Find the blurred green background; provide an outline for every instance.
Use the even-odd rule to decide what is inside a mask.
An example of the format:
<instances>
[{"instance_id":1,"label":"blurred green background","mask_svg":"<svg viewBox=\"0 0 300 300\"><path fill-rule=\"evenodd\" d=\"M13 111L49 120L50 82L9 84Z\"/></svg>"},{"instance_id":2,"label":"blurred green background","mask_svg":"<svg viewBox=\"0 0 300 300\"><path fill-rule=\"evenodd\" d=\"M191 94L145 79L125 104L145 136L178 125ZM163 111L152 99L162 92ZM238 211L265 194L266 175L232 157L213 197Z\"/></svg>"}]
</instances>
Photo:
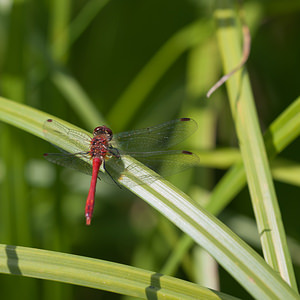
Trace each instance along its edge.
<instances>
[{"instance_id":1,"label":"blurred green background","mask_svg":"<svg viewBox=\"0 0 300 300\"><path fill-rule=\"evenodd\" d=\"M208 101L205 96L206 92L223 74L215 35L214 10L215 1L187 0L144 1L132 0L19 1L1 0L0 6L0 96L32 106L89 130L98 125L107 124L116 132L158 124L179 117L193 117L200 126L195 136L182 147L194 151L238 147L224 86L220 88ZM23 131L1 123L0 147L0 243L26 246L71 253L114 261L168 274L202 284L208 281L212 288L220 287L221 291L246 299L252 299L222 268L218 273L215 264L203 265L201 250L195 246L189 249L178 264L167 261L182 233L153 209L129 192L104 183L98 185L95 215L91 227L84 226L84 206L89 184L90 177L54 166L43 160L42 153L54 151L51 145ZM248 1L244 4L245 14L252 36L251 54L247 65L251 80L262 131L299 95L300 43L299 35L300 21L300 1ZM0 275L1 294L11 299L120 299L119 295L81 287L38 280ZM298 243L300 236L300 226L298 221L299 201L299 186L276 180L275 184L287 235L293 240L292 257L295 264L296 277L300 277ZM258 247L249 193L245 188L221 214L220 218L254 247ZM193 176L178 175L173 182L203 203L225 171L204 166L196 170ZM300 142L295 140L280 156L299 163Z\"/></svg>"}]
</instances>

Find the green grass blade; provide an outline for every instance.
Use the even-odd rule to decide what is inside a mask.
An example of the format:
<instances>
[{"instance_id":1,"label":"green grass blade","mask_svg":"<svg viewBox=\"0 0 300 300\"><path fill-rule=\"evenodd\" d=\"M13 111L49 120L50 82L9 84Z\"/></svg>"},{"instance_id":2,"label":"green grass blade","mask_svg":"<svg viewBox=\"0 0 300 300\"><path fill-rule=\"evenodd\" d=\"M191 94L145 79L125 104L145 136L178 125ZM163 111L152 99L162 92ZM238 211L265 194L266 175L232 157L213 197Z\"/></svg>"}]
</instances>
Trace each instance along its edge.
<instances>
[{"instance_id":1,"label":"green grass blade","mask_svg":"<svg viewBox=\"0 0 300 300\"><path fill-rule=\"evenodd\" d=\"M300 186L300 164L286 159L277 159L271 164L272 168L272 174L275 179L283 182Z\"/></svg>"},{"instance_id":2,"label":"green grass blade","mask_svg":"<svg viewBox=\"0 0 300 300\"><path fill-rule=\"evenodd\" d=\"M260 130L249 80L245 69L239 71L227 81L227 86L231 109L236 128L250 192L253 206L261 239L264 256L267 262L297 291L297 286L288 249L283 225L273 183L263 140ZM238 65L241 58L241 51L234 5L233 1L218 1L218 5L215 14L217 22L218 32L218 38L224 66L225 73L228 73Z\"/></svg>"},{"instance_id":3,"label":"green grass blade","mask_svg":"<svg viewBox=\"0 0 300 300\"><path fill-rule=\"evenodd\" d=\"M300 98L299 96L270 126L264 136L264 140L268 156L271 159L278 154L300 135ZM244 168L242 162L237 162L226 174L219 182L212 192L207 209L214 214L218 214L229 202L232 199L237 195L246 184L246 177Z\"/></svg>"},{"instance_id":4,"label":"green grass blade","mask_svg":"<svg viewBox=\"0 0 300 300\"><path fill-rule=\"evenodd\" d=\"M98 125L103 123L104 119L98 111L95 106L91 100L77 81L71 76L61 71L57 69L53 71L52 78L53 81L56 86L65 97L69 104L76 112L81 118L89 128L93 129Z\"/></svg>"},{"instance_id":5,"label":"green grass blade","mask_svg":"<svg viewBox=\"0 0 300 300\"><path fill-rule=\"evenodd\" d=\"M201 40L206 38L207 34L207 22L196 22L189 25L182 29L167 41L149 61L128 86L112 109L107 119L113 124L119 125L116 129L117 131L125 127L136 113L147 96L158 81L176 60L187 50L196 44ZM130 110L128 110L128 103L130 103ZM122 119L118 118L122 114ZM126 114L122 113L126 110Z\"/></svg>"},{"instance_id":6,"label":"green grass blade","mask_svg":"<svg viewBox=\"0 0 300 300\"><path fill-rule=\"evenodd\" d=\"M86 29L87 29L90 24L101 10L101 9L105 7L109 0L93 0L86 2L85 6L81 9L79 13L71 22L67 27L66 23L54 37L53 42L53 48L59 48L58 57L59 59L68 52L69 49Z\"/></svg>"},{"instance_id":7,"label":"green grass blade","mask_svg":"<svg viewBox=\"0 0 300 300\"><path fill-rule=\"evenodd\" d=\"M196 154L202 159L197 163L201 166L222 169L228 168L241 161L240 153L237 149L231 148L220 149L212 150L192 151ZM271 161L271 167L272 175L276 180L295 185L300 187L300 166L297 162L282 158L278 158Z\"/></svg>"},{"instance_id":8,"label":"green grass blade","mask_svg":"<svg viewBox=\"0 0 300 300\"><path fill-rule=\"evenodd\" d=\"M111 262L63 253L16 246L0 245L0 272L2 273L26 276L36 278L52 280L84 286L142 298L147 300L151 296L157 299L224 299L237 299L218 292L214 292L210 290L188 282L160 274Z\"/></svg>"},{"instance_id":9,"label":"green grass blade","mask_svg":"<svg viewBox=\"0 0 300 300\"><path fill-rule=\"evenodd\" d=\"M179 265L182 261L184 256L188 251L193 243L193 241L190 236L186 235L183 235L180 240L176 243L175 247L172 252L169 256L168 259L160 271L161 273L166 274L173 275L176 271Z\"/></svg>"},{"instance_id":10,"label":"green grass blade","mask_svg":"<svg viewBox=\"0 0 300 300\"><path fill-rule=\"evenodd\" d=\"M298 294L273 270L266 263L257 253L241 240L223 224L186 195L176 188L170 183L163 179L141 185L131 184L134 183L140 183L141 179L136 177L137 174L152 175L153 172L141 164L128 157L123 158L125 166L131 165L129 175L120 180L121 183L147 202L170 220L183 231L189 235L197 243L208 251L228 272L256 298L267 299L299 299ZM49 115L19 104L1 98L0 101L0 119L33 133L41 137L43 136L42 127L44 120L50 117ZM73 146L66 143L59 146L67 151ZM56 144L54 139L52 143ZM131 167L135 164L134 168Z\"/></svg>"},{"instance_id":11,"label":"green grass blade","mask_svg":"<svg viewBox=\"0 0 300 300\"><path fill-rule=\"evenodd\" d=\"M197 243L203 247L216 258L219 263L239 281L250 293L258 298L280 298L279 294L283 291L283 285L276 292L276 283L267 282L271 274L278 276L275 272L271 271L258 255L240 240L221 223L216 219L206 212L190 199L170 184L166 182L157 180L149 186L145 185L135 187L130 189L157 209L191 237ZM256 284L252 285L247 279L252 278ZM270 272L268 276L264 277L264 272ZM247 274L247 278L243 276ZM283 280L279 281L283 284Z\"/></svg>"},{"instance_id":12,"label":"green grass blade","mask_svg":"<svg viewBox=\"0 0 300 300\"><path fill-rule=\"evenodd\" d=\"M234 164L241 159L240 153L238 149L230 148L217 148L219 149L211 150L200 150L192 151L197 154L201 159L199 162L199 166L211 167L212 168L225 169L230 167Z\"/></svg>"},{"instance_id":13,"label":"green grass blade","mask_svg":"<svg viewBox=\"0 0 300 300\"><path fill-rule=\"evenodd\" d=\"M66 29L69 22L70 13L71 9L71 0L61 1L55 0L51 2L50 11L50 29L51 35L50 33L51 38L50 42L52 55L57 59L62 57L62 55L68 47L69 41L69 33ZM57 39L60 35L61 39ZM55 43L54 41L59 41Z\"/></svg>"},{"instance_id":14,"label":"green grass blade","mask_svg":"<svg viewBox=\"0 0 300 300\"><path fill-rule=\"evenodd\" d=\"M104 7L111 1L109 0L93 0L85 3L85 5L80 12L72 22L71 22L69 30L70 34L70 44L72 45L78 38L88 27L90 24Z\"/></svg>"},{"instance_id":15,"label":"green grass blade","mask_svg":"<svg viewBox=\"0 0 300 300\"><path fill-rule=\"evenodd\" d=\"M43 132L43 125L45 121L53 116L30 107L13 101L8 100L0 96L0 120L1 120L9 124L26 131L30 133L43 139L45 139ZM56 118L54 119L58 120L63 123L67 123L62 120ZM69 126L73 126L72 125L68 123Z\"/></svg>"},{"instance_id":16,"label":"green grass blade","mask_svg":"<svg viewBox=\"0 0 300 300\"><path fill-rule=\"evenodd\" d=\"M249 218L244 215L232 215L231 213L230 218L226 218L226 222L230 228L231 228L241 237L251 245L258 248L261 248L261 246L255 223L253 219ZM300 266L300 259L299 255L300 251L300 245L298 241L292 237L287 236L287 240L293 261L296 266Z\"/></svg>"}]
</instances>

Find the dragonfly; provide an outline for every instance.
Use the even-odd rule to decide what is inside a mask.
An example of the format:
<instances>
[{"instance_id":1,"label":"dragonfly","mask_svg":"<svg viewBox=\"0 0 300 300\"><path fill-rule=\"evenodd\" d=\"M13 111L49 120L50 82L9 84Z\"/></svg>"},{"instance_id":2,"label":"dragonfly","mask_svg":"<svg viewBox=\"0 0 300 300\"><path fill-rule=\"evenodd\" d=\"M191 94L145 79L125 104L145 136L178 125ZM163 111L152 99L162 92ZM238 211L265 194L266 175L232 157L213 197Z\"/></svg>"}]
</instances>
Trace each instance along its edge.
<instances>
[{"instance_id":1,"label":"dragonfly","mask_svg":"<svg viewBox=\"0 0 300 300\"><path fill-rule=\"evenodd\" d=\"M92 176L85 207L85 211L86 225L90 225L94 209L95 201L95 195L97 179L109 178L117 184L124 175L128 175L134 168L134 164L125 167L124 160L126 156L131 156L155 171L165 176L173 174L184 170L197 164L199 160L198 156L190 151L182 150L167 150L171 147L181 142L195 132L197 128L197 124L192 118L180 118L155 126L124 132L114 135L111 129L105 125L99 126L94 129L92 137L81 131L70 128L57 121L50 119L46 120L43 127L43 131L46 139L51 143L53 142L57 145L62 145L68 143L70 149L68 153L58 146L55 146L63 153L45 153L44 157L49 161L56 164L74 169ZM158 179L160 175L139 175L138 173L134 175L140 178L141 185L144 182L152 182Z\"/></svg>"}]
</instances>

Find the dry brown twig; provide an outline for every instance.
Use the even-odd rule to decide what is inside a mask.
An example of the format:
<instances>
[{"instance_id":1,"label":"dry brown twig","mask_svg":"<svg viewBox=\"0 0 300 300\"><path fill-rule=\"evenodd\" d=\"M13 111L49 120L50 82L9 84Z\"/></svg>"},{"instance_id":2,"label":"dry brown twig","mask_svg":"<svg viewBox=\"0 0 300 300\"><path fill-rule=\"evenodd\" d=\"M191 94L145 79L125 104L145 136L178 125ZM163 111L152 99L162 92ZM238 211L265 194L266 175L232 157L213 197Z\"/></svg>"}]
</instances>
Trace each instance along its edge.
<instances>
[{"instance_id":1,"label":"dry brown twig","mask_svg":"<svg viewBox=\"0 0 300 300\"><path fill-rule=\"evenodd\" d=\"M221 77L221 78L206 94L207 98L209 98L213 92L214 92L224 83L236 72L241 68L242 68L247 61L250 54L251 42L251 37L249 28L247 24L246 23L242 8L242 1L239 1L240 6L239 8L240 18L242 23L243 41L243 55L240 63L233 70Z\"/></svg>"}]
</instances>

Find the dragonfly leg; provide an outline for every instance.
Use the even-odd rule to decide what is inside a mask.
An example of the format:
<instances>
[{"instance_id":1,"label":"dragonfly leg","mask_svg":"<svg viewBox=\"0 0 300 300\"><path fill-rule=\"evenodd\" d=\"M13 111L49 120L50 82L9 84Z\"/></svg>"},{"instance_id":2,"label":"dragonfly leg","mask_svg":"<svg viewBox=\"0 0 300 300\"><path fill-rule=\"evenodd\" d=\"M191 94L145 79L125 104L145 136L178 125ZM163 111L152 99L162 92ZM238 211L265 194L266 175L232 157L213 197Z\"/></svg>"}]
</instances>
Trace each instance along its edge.
<instances>
[{"instance_id":1,"label":"dragonfly leg","mask_svg":"<svg viewBox=\"0 0 300 300\"><path fill-rule=\"evenodd\" d=\"M108 152L111 153L109 154L117 158L120 158L120 153L118 149L111 146L108 148Z\"/></svg>"},{"instance_id":2,"label":"dragonfly leg","mask_svg":"<svg viewBox=\"0 0 300 300\"><path fill-rule=\"evenodd\" d=\"M106 168L105 160L103 160L103 167L105 171L109 176L115 183L120 189L122 188L120 184L116 181Z\"/></svg>"}]
</instances>

